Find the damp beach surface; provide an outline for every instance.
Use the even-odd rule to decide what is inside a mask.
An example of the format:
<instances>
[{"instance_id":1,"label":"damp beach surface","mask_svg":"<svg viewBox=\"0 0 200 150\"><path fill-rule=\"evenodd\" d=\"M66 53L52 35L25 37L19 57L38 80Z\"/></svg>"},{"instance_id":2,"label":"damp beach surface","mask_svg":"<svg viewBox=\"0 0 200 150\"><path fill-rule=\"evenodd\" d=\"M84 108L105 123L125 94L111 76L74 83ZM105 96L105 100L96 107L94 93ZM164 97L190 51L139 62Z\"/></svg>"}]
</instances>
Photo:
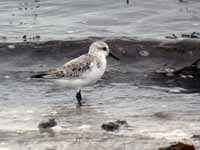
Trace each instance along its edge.
<instances>
[{"instance_id":1,"label":"damp beach surface","mask_svg":"<svg viewBox=\"0 0 200 150\"><path fill-rule=\"evenodd\" d=\"M146 38L157 39L166 35L174 33L180 34L184 32L190 33L199 29L199 13L200 2L193 0L181 3L175 0L131 1L128 6L125 1L101 1L95 0L91 2L87 0L75 1L60 1L56 2L49 0L34 0L24 1L10 0L0 2L2 18L0 24L1 29L0 58L0 150L74 150L82 149L87 150L154 150L175 142L183 142L195 145L196 149L200 149L200 140L196 137L200 136L200 115L199 111L200 105L199 82L193 79L182 79L176 82L171 79L165 79L153 75L157 70L166 69L175 69L187 66L196 60L200 55L199 49L200 45L198 40L176 41L163 40L162 42L156 40L150 41L141 39ZM30 76L37 72L60 66L65 62L86 52L91 42L103 38L109 45L115 54L120 57L121 61L117 62L111 59L108 60L108 66L104 76L96 84L83 89L83 96L84 106L80 108L76 106L75 90L60 88L50 81L31 79ZM101 129L102 124L110 121L114 122L118 120L125 120L128 125L120 126L116 131L110 132ZM54 118L57 125L49 130L41 130L37 127L42 121ZM102 38L92 38L87 36L98 36ZM122 36L130 37L132 38L118 38ZM133 40L133 36L141 40Z\"/></svg>"},{"instance_id":2,"label":"damp beach surface","mask_svg":"<svg viewBox=\"0 0 200 150\"><path fill-rule=\"evenodd\" d=\"M182 50L174 53L175 59L171 51L163 49L162 55L155 48L155 43L149 45L148 55L141 55L143 49L130 51L129 50L139 43L145 47L145 42L130 40L128 44L126 40L115 40L107 41L113 48L116 42L118 46L127 47L123 50L129 54L129 57L122 53L115 51L121 59L120 63L109 58L107 71L101 80L96 84L83 89L84 106L80 108L76 107L75 90L69 89L59 88L52 81L31 79L30 76L36 72L60 66L64 62L83 53L87 48L80 52L80 45L89 45L92 40L82 40L84 41L68 42L59 43L64 46L56 49L54 41L54 49L45 46L51 45L51 41L42 45L26 43L27 44L15 44L15 49L9 49L6 44L1 44L0 82L1 80L0 91L0 117L1 121L0 126L0 149L35 149L42 150L53 149L57 150L64 149L136 149L153 150L173 142L180 141L194 144L197 149L200 145L198 138L191 138L195 135L198 136L200 123L199 122L199 92L188 92L192 89L199 89L197 85L193 87L187 85L185 79L182 80L183 85L176 83L171 80L156 80L151 78L151 71L166 67L166 64L176 67L184 66L192 61L200 51L193 51L194 57ZM117 131L112 132L103 131L101 127L103 123L118 120L125 120L128 125L120 127ZM42 131L38 128L39 123L51 118L55 119L58 125L51 129ZM74 45L72 54L70 45ZM197 83L190 78L189 82ZM181 59L189 58L188 62Z\"/></svg>"}]
</instances>

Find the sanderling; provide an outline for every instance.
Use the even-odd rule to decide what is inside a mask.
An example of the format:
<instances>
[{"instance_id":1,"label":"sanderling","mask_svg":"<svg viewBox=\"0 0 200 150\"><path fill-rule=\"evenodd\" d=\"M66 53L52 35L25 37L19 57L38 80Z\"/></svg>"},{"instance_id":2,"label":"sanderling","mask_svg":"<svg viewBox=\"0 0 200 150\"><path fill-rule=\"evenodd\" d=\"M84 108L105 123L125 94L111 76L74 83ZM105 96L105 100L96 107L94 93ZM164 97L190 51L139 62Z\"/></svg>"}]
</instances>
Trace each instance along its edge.
<instances>
[{"instance_id":1,"label":"sanderling","mask_svg":"<svg viewBox=\"0 0 200 150\"><path fill-rule=\"evenodd\" d=\"M70 61L64 64L63 66L56 69L52 69L45 72L39 73L41 74L34 75L31 77L38 78L56 79L56 81L66 87L71 88L75 88L79 91L76 94L76 98L78 102L79 107L83 104L81 102L82 98L81 93L81 88L88 85L93 84L99 79L102 77L106 69L107 62L106 57L109 56L113 57L114 59L119 60L118 58L111 53L109 48L107 44L105 42L101 41L96 41L90 45L88 53L80 56L80 57L73 59Z\"/></svg>"}]
</instances>

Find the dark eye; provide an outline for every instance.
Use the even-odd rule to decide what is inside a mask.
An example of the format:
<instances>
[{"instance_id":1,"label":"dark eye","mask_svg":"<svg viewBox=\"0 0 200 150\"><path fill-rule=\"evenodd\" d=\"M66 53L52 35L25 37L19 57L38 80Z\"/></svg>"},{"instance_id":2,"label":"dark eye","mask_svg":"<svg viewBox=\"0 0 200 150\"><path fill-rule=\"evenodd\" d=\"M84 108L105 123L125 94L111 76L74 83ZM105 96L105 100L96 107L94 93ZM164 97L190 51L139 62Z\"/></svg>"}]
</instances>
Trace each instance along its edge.
<instances>
[{"instance_id":1,"label":"dark eye","mask_svg":"<svg viewBox=\"0 0 200 150\"><path fill-rule=\"evenodd\" d=\"M105 51L107 51L107 48L105 47L101 48Z\"/></svg>"}]
</instances>

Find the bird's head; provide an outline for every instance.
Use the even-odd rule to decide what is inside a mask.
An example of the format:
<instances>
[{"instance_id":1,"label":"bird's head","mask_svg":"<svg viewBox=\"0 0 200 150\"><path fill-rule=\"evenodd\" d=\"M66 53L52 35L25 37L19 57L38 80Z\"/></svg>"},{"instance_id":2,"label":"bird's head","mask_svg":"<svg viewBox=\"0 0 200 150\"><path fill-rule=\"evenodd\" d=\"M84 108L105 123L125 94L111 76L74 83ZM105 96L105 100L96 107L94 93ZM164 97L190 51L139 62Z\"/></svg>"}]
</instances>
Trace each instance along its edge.
<instances>
[{"instance_id":1,"label":"bird's head","mask_svg":"<svg viewBox=\"0 0 200 150\"><path fill-rule=\"evenodd\" d=\"M90 46L88 54L89 53L91 55L93 55L99 57L105 57L110 56L117 60L119 60L119 58L118 58L111 53L109 47L105 42L101 41L95 41L97 42L93 42Z\"/></svg>"}]
</instances>

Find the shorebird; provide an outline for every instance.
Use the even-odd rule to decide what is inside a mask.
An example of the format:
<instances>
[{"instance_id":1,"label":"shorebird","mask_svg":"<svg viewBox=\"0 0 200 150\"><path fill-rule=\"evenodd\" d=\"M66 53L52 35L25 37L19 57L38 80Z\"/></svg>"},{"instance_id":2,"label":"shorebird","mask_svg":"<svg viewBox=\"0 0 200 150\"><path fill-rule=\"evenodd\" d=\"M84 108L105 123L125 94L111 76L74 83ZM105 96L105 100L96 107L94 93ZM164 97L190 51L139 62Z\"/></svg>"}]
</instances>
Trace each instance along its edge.
<instances>
[{"instance_id":1,"label":"shorebird","mask_svg":"<svg viewBox=\"0 0 200 150\"><path fill-rule=\"evenodd\" d=\"M58 68L49 70L32 76L32 77L37 78L39 78L56 79L56 83L57 82L63 86L70 88L76 88L77 90L76 97L79 106L82 106L82 98L81 91L82 87L87 86L93 84L102 77L106 69L107 63L106 57L109 56L113 57L114 59L119 60L116 56L111 53L109 48L107 44L105 42L101 41L97 41L95 42L94 42L90 45L89 50L87 54L84 54L79 57L75 58L68 62L67 62L62 66Z\"/></svg>"}]
</instances>

